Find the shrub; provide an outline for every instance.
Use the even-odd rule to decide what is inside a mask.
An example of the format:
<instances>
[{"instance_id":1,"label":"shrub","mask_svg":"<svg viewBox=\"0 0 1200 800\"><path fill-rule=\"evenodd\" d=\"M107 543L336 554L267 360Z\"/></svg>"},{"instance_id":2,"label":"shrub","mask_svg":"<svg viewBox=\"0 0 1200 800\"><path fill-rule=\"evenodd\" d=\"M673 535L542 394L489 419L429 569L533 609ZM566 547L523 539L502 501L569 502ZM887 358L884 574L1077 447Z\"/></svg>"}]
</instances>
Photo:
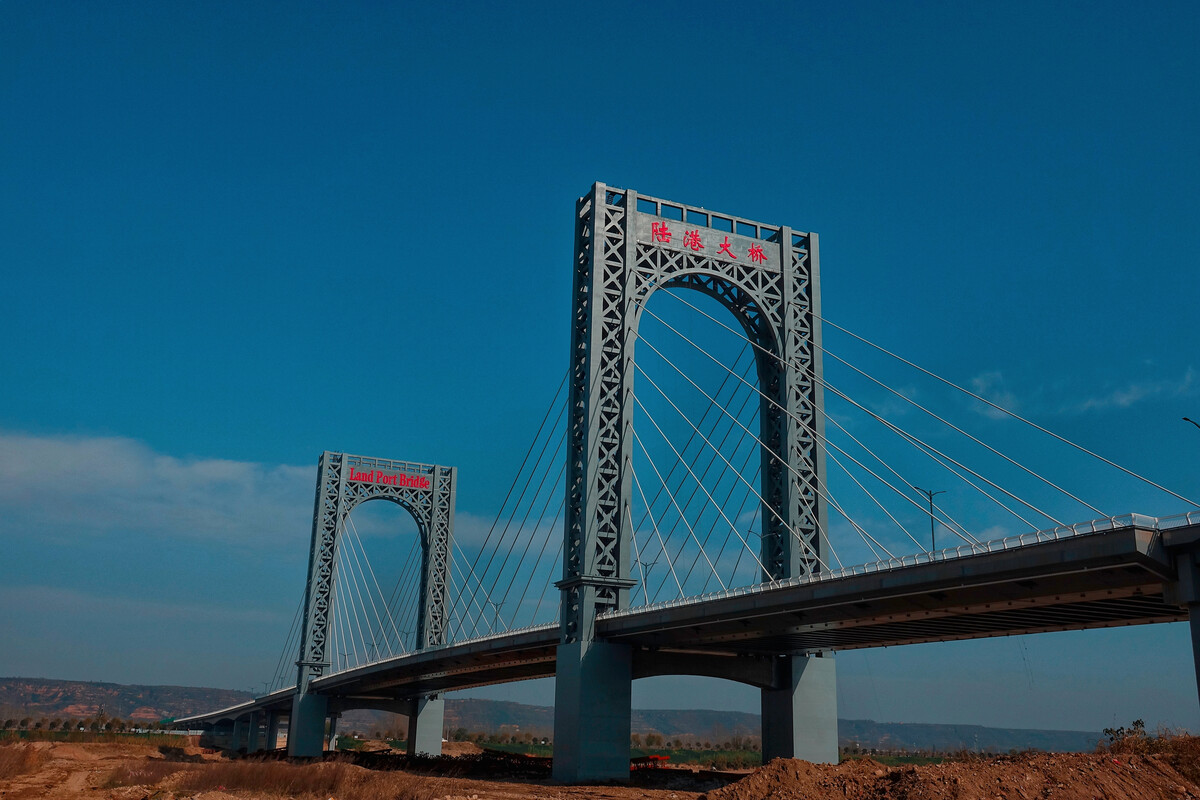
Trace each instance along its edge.
<instances>
[{"instance_id":1,"label":"shrub","mask_svg":"<svg viewBox=\"0 0 1200 800\"><path fill-rule=\"evenodd\" d=\"M1117 755L1163 755L1178 772L1193 781L1200 781L1200 738L1183 732L1159 729L1153 735L1147 734L1143 720L1135 720L1128 729L1121 727L1102 731L1109 741L1098 744L1097 751Z\"/></svg>"}]
</instances>

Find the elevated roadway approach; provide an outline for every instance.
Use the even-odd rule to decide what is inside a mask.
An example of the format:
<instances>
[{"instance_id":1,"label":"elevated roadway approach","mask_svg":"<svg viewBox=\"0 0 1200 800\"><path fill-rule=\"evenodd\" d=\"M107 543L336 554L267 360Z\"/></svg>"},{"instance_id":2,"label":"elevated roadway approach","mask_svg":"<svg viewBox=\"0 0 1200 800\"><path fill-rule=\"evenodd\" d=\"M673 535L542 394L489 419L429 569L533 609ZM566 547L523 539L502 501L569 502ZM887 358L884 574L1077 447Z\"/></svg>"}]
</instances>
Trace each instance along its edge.
<instances>
[{"instance_id":1,"label":"elevated roadway approach","mask_svg":"<svg viewBox=\"0 0 1200 800\"><path fill-rule=\"evenodd\" d=\"M633 678L664 674L693 674L732 679L767 689L777 685L779 653L813 655L848 649L1188 620L1190 605L1200 603L1193 552L1200 546L1200 516L1161 520L1136 514L1065 528L918 555L651 606L605 612L596 621L597 638L631 645ZM331 712L370 707L402 713L413 698L480 686L555 675L560 626L553 623L430 648L314 679L310 691L327 696ZM286 715L293 689L285 689L238 706L176 721L183 726L229 724L253 714Z\"/></svg>"}]
</instances>

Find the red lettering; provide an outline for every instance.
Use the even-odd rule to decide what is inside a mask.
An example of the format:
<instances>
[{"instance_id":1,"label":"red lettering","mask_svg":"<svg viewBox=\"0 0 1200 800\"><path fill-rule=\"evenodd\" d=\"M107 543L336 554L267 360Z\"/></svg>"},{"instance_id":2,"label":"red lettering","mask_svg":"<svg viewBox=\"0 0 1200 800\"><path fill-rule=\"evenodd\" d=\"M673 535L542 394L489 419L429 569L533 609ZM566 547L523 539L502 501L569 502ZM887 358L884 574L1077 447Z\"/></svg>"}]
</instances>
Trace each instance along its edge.
<instances>
[{"instance_id":1,"label":"red lettering","mask_svg":"<svg viewBox=\"0 0 1200 800\"><path fill-rule=\"evenodd\" d=\"M730 249L730 244L727 236L725 236L723 242L719 246L719 252L729 256L731 258L736 259L737 257Z\"/></svg>"},{"instance_id":2,"label":"red lettering","mask_svg":"<svg viewBox=\"0 0 1200 800\"><path fill-rule=\"evenodd\" d=\"M655 241L666 242L670 242L672 235L666 223L652 222L652 237Z\"/></svg>"},{"instance_id":3,"label":"red lettering","mask_svg":"<svg viewBox=\"0 0 1200 800\"><path fill-rule=\"evenodd\" d=\"M748 255L751 260L757 263L763 262L767 259L760 245L752 245L749 249Z\"/></svg>"}]
</instances>

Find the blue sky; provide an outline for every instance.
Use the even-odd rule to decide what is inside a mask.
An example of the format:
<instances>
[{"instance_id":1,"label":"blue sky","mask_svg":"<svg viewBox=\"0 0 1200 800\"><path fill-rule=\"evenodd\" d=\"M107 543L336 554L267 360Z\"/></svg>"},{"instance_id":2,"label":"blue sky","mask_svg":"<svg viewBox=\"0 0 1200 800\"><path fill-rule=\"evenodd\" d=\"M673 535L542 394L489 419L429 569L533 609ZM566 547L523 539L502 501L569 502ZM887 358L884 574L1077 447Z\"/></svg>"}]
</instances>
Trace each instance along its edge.
<instances>
[{"instance_id":1,"label":"blue sky","mask_svg":"<svg viewBox=\"0 0 1200 800\"><path fill-rule=\"evenodd\" d=\"M251 688L271 676L303 582L316 458L325 448L459 466L459 525L478 532L491 523L566 364L573 201L597 181L821 234L825 316L962 384L981 388L1033 419L1185 495L1200 492L1200 433L1179 418L1200 416L1194 300L1200 293L1200 153L1200 12L1194 4L1047 3L756 3L734 10L724 3L312 4L5 3L0 12L0 336L0 512L1 674ZM1093 728L1134 719L1200 728L1186 628L1178 625L845 653L839 663L841 715L889 720ZM1036 456L1045 472L1092 493L1112 512L1178 513L1181 503L1054 453ZM702 705L752 709L752 691L657 680L637 685L642 706ZM545 684L491 689L491 695L545 701Z\"/></svg>"}]
</instances>

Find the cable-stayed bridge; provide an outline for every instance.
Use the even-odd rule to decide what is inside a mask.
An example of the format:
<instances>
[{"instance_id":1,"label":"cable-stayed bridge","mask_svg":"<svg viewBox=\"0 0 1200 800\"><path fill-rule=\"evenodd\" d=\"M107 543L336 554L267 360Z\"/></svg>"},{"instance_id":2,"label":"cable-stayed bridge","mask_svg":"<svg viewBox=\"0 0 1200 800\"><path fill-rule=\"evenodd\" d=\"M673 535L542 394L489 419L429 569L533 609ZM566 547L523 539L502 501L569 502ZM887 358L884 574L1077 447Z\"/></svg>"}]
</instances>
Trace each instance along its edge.
<instances>
[{"instance_id":1,"label":"cable-stayed bridge","mask_svg":"<svg viewBox=\"0 0 1200 800\"><path fill-rule=\"evenodd\" d=\"M743 682L762 690L763 755L837 760L835 651L844 649L1188 619L1197 595L1193 550L1200 523L1193 502L827 321L821 313L817 236L597 185L577 205L570 365L490 530L468 535L454 526L458 471L452 467L326 452L319 463L308 586L270 691L250 703L183 720L221 728L234 748L274 746L282 719L287 718L289 754L319 755L339 713L360 707L407 714L410 751L440 752L444 691L555 675L555 777L566 781L627 775L631 680L656 675L703 675ZM401 574L390 592L379 585L371 531L360 532L351 512L374 499L405 508L415 526L407 555L389 558L387 575ZM1063 450L1058 463L1075 479L1070 490L1008 453L1034 436ZM1173 516L1110 515L1078 495L1154 499ZM898 383L829 348L832 335L910 373ZM911 383L913 375L957 399L948 402Z\"/></svg>"}]
</instances>

